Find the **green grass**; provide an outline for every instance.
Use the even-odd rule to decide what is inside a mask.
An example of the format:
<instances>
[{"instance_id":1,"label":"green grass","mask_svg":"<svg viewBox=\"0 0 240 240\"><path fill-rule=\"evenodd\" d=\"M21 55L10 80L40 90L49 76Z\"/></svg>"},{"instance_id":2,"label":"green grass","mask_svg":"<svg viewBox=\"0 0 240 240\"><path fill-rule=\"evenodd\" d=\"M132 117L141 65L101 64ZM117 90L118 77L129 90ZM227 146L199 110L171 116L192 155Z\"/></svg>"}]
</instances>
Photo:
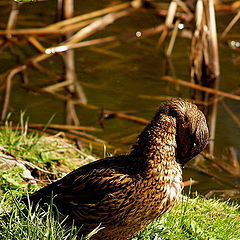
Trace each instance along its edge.
<instances>
[{"instance_id":1,"label":"green grass","mask_svg":"<svg viewBox=\"0 0 240 240\"><path fill-rule=\"evenodd\" d=\"M183 197L181 201L172 211L168 212L148 226L145 230L133 239L146 240L160 239L163 240L235 240L240 239L240 219L239 206L229 202L213 199L208 200L202 197L198 196L194 198Z\"/></svg>"},{"instance_id":2,"label":"green grass","mask_svg":"<svg viewBox=\"0 0 240 240\"><path fill-rule=\"evenodd\" d=\"M37 134L28 134L24 127L22 131L14 131L10 128L0 131L0 151L2 155L0 159L0 239L7 240L23 239L30 240L58 240L67 239L72 240L77 239L77 234L79 230L74 225L66 227L64 219L63 220L53 216L51 205L46 213L40 209L33 211L19 202L19 197L32 192L40 188L39 184L33 184L35 180L43 181L50 178L55 179L77 167L87 163L95 159L91 154L90 149L77 150L74 145L60 138L56 137L41 136ZM166 213L160 218L156 220L143 231L132 239L136 240L198 240L240 240L240 220L239 207L235 204L229 202L211 199L207 200L200 196L192 197L183 197L179 204L171 211ZM25 169L16 165L9 167L3 166L2 159L9 156L13 159L19 159L26 162L31 162L36 166L44 170L55 172L55 175L48 174L38 169L30 168L29 166ZM28 168L34 179L29 179L24 171ZM81 239L87 239L91 236L89 236Z\"/></svg>"},{"instance_id":3,"label":"green grass","mask_svg":"<svg viewBox=\"0 0 240 240\"><path fill-rule=\"evenodd\" d=\"M47 169L53 171L61 171L60 166L64 167L64 170L69 170L74 169L82 164L85 164L96 159L91 155L90 147L85 149L79 150L72 144L67 141L67 140L57 136L49 136L41 135L35 132L27 133L27 125L23 123L20 123L22 131L12 130L10 123L6 123L6 128L0 131L0 150L8 153L37 165L39 167Z\"/></svg>"},{"instance_id":4,"label":"green grass","mask_svg":"<svg viewBox=\"0 0 240 240\"><path fill-rule=\"evenodd\" d=\"M21 203L19 198L17 198L11 194L11 190L4 195L1 200L0 221L0 231L1 235L0 239L7 240L76 240L78 236L79 229L75 226L67 226L65 223L66 219L60 218L60 214L56 214L56 211L53 211L54 206L52 204L48 206L48 210L44 211L38 207L33 211L30 205L26 206ZM85 240L89 239L92 235L96 233L98 229L96 229L87 236L81 238L81 240Z\"/></svg>"},{"instance_id":5,"label":"green grass","mask_svg":"<svg viewBox=\"0 0 240 240\"><path fill-rule=\"evenodd\" d=\"M3 239L10 240L24 239L28 240L47 239L55 240L59 239L76 239L77 235L77 229L73 226L70 228L64 228L64 221L58 221L58 219L53 216L51 207L50 205L47 212L37 209L36 211L32 212L30 208L24 207L20 204L18 200L13 196L9 196L9 193L4 196L8 198L5 202L9 202L9 198L13 200L11 204L13 205L11 210L8 209L9 207L4 204L4 199L2 199L2 203L8 210L3 207L2 212L2 218L3 218L0 222L0 231Z\"/></svg>"},{"instance_id":6,"label":"green grass","mask_svg":"<svg viewBox=\"0 0 240 240\"><path fill-rule=\"evenodd\" d=\"M188 197L183 197L182 201L171 211L165 214L160 218L156 220L132 240L208 240L235 240L240 239L240 222L239 207L229 202L223 202L219 200L207 200L199 196L192 199ZM13 240L17 239L36 240L58 240L67 239L72 240L77 239L78 230L74 225L66 227L64 219L63 220L52 213L52 206L50 205L47 213L38 208L33 212L30 207L23 206L16 197L7 192L1 200L0 219L0 232L3 240ZM89 239L90 236L82 237L82 240ZM98 231L96 230L91 235Z\"/></svg>"}]
</instances>

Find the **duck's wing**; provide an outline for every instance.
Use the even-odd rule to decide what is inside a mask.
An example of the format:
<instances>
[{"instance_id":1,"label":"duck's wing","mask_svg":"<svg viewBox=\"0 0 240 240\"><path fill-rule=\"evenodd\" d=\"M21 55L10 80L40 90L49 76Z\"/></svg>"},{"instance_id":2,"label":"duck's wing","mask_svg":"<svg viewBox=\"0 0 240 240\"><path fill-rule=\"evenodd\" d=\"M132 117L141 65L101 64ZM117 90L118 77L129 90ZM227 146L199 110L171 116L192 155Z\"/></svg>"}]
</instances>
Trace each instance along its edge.
<instances>
[{"instance_id":1,"label":"duck's wing","mask_svg":"<svg viewBox=\"0 0 240 240\"><path fill-rule=\"evenodd\" d=\"M135 188L134 181L131 175L131 170L127 165L127 156L119 156L100 160L77 169L67 175L63 178L29 196L30 200L34 204L40 202L40 206L46 202L50 202L51 196L53 196L53 202L64 215L68 215L75 220L75 222L91 224L96 225L103 221L110 221L109 215L115 215L115 211L123 210L132 204L132 197L134 194Z\"/></svg>"}]
</instances>

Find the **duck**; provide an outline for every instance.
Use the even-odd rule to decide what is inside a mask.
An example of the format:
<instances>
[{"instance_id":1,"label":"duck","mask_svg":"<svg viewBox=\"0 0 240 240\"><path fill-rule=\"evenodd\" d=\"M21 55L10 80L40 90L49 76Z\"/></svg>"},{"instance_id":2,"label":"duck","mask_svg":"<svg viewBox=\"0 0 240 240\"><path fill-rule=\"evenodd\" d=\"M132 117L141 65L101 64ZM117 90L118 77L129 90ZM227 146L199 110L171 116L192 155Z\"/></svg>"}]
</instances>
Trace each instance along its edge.
<instances>
[{"instance_id":1,"label":"duck","mask_svg":"<svg viewBox=\"0 0 240 240\"><path fill-rule=\"evenodd\" d=\"M160 105L153 118L140 134L128 154L109 157L95 161L79 168L69 173L62 178L26 197L23 201L27 204L31 204L33 209L39 205L43 208L52 202L58 210L66 219L69 224L73 223L80 229L79 233L79 237L86 235L96 228L100 225L99 231L91 237L91 239L98 240L102 239L107 240L122 240L129 239L142 230L150 223L167 211L173 208L179 200L183 186L182 171L184 165L190 160L204 150L208 142L209 132L204 114L200 111L196 105L184 99L178 98L174 98Z\"/></svg>"}]
</instances>

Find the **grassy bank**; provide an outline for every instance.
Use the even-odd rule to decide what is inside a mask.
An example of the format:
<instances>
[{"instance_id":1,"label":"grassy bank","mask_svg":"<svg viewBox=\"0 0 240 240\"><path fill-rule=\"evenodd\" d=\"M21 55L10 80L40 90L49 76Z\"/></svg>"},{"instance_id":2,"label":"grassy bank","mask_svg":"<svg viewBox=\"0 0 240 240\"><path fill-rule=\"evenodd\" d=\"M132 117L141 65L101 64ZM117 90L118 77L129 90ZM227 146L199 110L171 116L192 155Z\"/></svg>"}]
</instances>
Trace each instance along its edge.
<instances>
[{"instance_id":1,"label":"grassy bank","mask_svg":"<svg viewBox=\"0 0 240 240\"><path fill-rule=\"evenodd\" d=\"M49 179L54 180L64 175L68 172L80 166L96 159L91 153L91 149L83 149L79 150L71 143L58 136L40 136L36 134L28 134L24 129L19 132L8 128L0 132L0 219L0 239L7 240L19 239L34 240L49 240L76 239L78 231L75 226L68 227L64 226L64 220L59 220L53 217L50 205L47 213L39 209L32 213L29 208L19 203L19 198L28 192L32 192L49 182ZM193 198L183 197L180 203L171 211L155 221L150 225L141 233L137 235L134 239L148 240L157 239L173 240L194 239L204 240L209 239L235 240L240 239L240 218L239 209L236 205L218 200L207 200L198 196ZM91 236L89 236L82 239L87 239Z\"/></svg>"}]
</instances>

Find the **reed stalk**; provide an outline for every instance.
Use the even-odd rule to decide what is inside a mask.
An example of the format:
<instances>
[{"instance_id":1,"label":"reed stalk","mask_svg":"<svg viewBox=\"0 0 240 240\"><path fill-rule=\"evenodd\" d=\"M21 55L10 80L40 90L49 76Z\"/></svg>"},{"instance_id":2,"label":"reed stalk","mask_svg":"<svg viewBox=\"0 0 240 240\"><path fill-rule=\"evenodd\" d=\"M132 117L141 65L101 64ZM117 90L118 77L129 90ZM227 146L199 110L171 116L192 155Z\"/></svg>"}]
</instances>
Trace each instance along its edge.
<instances>
[{"instance_id":1,"label":"reed stalk","mask_svg":"<svg viewBox=\"0 0 240 240\"><path fill-rule=\"evenodd\" d=\"M198 90L208 93L209 93L220 96L235 100L240 101L240 96L229 93L228 93L215 89L203 86L189 82L179 79L173 78L169 76L161 76L161 79L171 82L180 84L181 85L185 86Z\"/></svg>"},{"instance_id":2,"label":"reed stalk","mask_svg":"<svg viewBox=\"0 0 240 240\"><path fill-rule=\"evenodd\" d=\"M165 20L165 29L162 33L157 44L157 49L161 49L160 48L164 41L167 36L168 32L168 29L172 26L175 15L177 8L177 2L175 1L171 1L171 3L169 5L168 12L167 16Z\"/></svg>"},{"instance_id":3,"label":"reed stalk","mask_svg":"<svg viewBox=\"0 0 240 240\"><path fill-rule=\"evenodd\" d=\"M131 6L130 3L124 3L117 5L99 10L89 13L74 17L67 19L61 21L47 26L47 29L51 29L61 28L65 26L74 24L75 23L94 18L99 17L106 14L122 10L127 8Z\"/></svg>"},{"instance_id":4,"label":"reed stalk","mask_svg":"<svg viewBox=\"0 0 240 240\"><path fill-rule=\"evenodd\" d=\"M237 22L240 18L240 11L239 11L230 22L226 28L221 35L221 39L225 38L225 37L227 34Z\"/></svg>"},{"instance_id":5,"label":"reed stalk","mask_svg":"<svg viewBox=\"0 0 240 240\"><path fill-rule=\"evenodd\" d=\"M191 63L191 81L199 85L203 86L202 91L206 87L211 88L216 91L209 91L209 88L206 92L198 91L202 89L195 87L193 94L193 98L199 100L209 102L216 98L216 95L223 94L218 91L220 71L219 66L218 46L216 26L214 5L213 0L198 0L196 7L196 25L192 40L190 57ZM216 101L204 109L208 122L210 133L210 138L213 139L215 138L215 132L217 116L217 103ZM209 150L213 155L214 149L214 141L209 142ZM225 93L222 95L232 98L238 99L238 96L234 96Z\"/></svg>"},{"instance_id":6,"label":"reed stalk","mask_svg":"<svg viewBox=\"0 0 240 240\"><path fill-rule=\"evenodd\" d=\"M116 20L122 17L129 15L130 11L131 10L125 10L123 11L118 12L114 13L111 13L104 16L100 19L95 21L84 28L83 28L72 36L66 41L58 46L49 48L48 47L45 51L45 53L50 54L52 53L66 51L67 48L68 50L68 46L74 43L75 43L79 42L93 34L98 31L104 28L108 25L113 23Z\"/></svg>"}]
</instances>

